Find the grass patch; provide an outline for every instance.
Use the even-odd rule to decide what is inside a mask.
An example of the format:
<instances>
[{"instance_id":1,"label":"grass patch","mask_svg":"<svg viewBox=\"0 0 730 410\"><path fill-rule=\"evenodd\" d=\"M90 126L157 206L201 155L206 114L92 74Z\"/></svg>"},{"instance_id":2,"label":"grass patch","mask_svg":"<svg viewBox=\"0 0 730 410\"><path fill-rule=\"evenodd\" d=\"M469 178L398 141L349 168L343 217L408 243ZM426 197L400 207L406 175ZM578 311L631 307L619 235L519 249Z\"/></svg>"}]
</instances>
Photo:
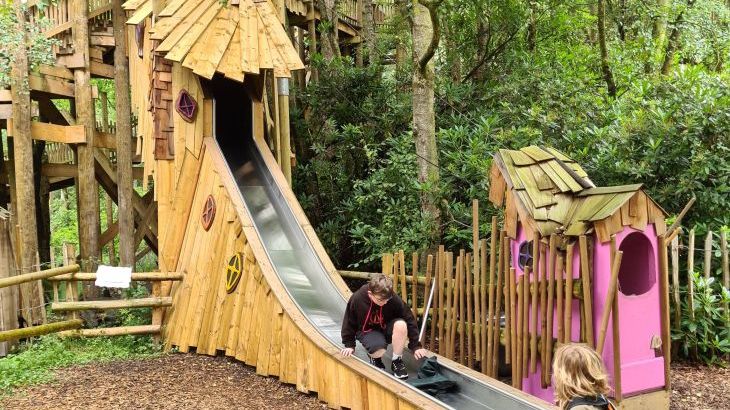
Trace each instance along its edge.
<instances>
[{"instance_id":1,"label":"grass patch","mask_svg":"<svg viewBox=\"0 0 730 410\"><path fill-rule=\"evenodd\" d=\"M40 338L21 347L19 351L0 360L0 396L11 394L14 388L32 384L44 383L53 380L53 370L64 367L94 362L101 362L122 359L136 359L153 357L162 355L162 348L154 342L150 336L132 336L85 338L73 338L61 339L53 335Z\"/></svg>"}]
</instances>

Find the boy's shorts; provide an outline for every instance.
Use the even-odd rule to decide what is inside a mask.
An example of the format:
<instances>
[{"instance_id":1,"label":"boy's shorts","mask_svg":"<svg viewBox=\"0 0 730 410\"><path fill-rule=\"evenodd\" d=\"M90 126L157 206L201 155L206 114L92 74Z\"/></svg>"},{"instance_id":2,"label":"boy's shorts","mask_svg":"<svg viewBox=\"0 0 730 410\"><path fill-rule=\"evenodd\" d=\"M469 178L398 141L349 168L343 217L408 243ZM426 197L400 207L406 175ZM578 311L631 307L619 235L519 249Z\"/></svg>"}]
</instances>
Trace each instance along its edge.
<instances>
[{"instance_id":1,"label":"boy's shorts","mask_svg":"<svg viewBox=\"0 0 730 410\"><path fill-rule=\"evenodd\" d=\"M392 338L394 323L398 321L403 321L403 319L399 318L398 319L394 319L387 323L384 330L375 329L365 332L360 331L356 333L356 338L363 346L370 355L381 349L386 349L388 344L392 344Z\"/></svg>"}]
</instances>

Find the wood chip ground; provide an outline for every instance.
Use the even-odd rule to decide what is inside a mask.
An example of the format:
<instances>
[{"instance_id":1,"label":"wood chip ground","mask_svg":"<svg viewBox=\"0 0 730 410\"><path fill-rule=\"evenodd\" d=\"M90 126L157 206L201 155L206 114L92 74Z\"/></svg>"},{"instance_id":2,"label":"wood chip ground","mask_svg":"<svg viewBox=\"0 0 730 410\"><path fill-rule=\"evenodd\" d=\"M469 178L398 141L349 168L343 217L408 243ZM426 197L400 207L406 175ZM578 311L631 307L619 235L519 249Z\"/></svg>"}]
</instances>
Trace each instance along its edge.
<instances>
[{"instance_id":1,"label":"wood chip ground","mask_svg":"<svg viewBox=\"0 0 730 410\"><path fill-rule=\"evenodd\" d=\"M221 357L214 358L206 356L175 354L153 359L91 364L58 370L55 382L16 390L13 395L0 400L0 409L230 409L321 409L326 408L315 396L300 393L292 386L279 383L277 379L257 375L253 369L240 363ZM683 363L674 363L672 369L672 397L671 410L730 409L730 368L713 368Z\"/></svg>"}]
</instances>

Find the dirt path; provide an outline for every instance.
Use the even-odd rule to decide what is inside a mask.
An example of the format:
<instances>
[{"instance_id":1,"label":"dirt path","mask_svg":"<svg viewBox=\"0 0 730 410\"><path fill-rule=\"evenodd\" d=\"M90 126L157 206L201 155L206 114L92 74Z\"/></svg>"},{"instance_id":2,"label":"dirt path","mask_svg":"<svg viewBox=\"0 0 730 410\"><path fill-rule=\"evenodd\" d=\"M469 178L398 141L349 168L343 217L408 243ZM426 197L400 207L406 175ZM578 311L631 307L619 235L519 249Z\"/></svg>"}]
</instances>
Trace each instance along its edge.
<instances>
[{"instance_id":1,"label":"dirt path","mask_svg":"<svg viewBox=\"0 0 730 410\"><path fill-rule=\"evenodd\" d=\"M56 373L57 380L52 383L17 390L14 395L0 401L0 408L9 409L230 409L319 409L326 408L313 396L301 394L292 386L279 383L277 379L257 375L251 368L224 358L176 354L148 360L122 361L73 367L60 370Z\"/></svg>"},{"instance_id":2,"label":"dirt path","mask_svg":"<svg viewBox=\"0 0 730 410\"><path fill-rule=\"evenodd\" d=\"M0 401L0 409L226 409L322 409L326 407L313 396L301 394L292 386L279 383L277 379L258 376L251 368L226 358L176 354L148 360L122 361L73 367L57 371L55 382L17 390L14 395ZM727 409L730 402L730 369L700 367L683 363L675 363L672 369L672 410Z\"/></svg>"}]
</instances>

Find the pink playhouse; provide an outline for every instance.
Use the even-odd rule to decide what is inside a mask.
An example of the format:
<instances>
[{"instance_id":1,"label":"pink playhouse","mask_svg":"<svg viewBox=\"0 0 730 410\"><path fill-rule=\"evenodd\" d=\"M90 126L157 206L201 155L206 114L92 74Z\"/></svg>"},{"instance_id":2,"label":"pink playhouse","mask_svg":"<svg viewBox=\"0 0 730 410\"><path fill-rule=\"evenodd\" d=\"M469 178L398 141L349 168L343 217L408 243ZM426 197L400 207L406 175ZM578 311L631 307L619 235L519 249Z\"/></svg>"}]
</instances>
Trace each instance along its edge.
<instances>
[{"instance_id":1,"label":"pink playhouse","mask_svg":"<svg viewBox=\"0 0 730 410\"><path fill-rule=\"evenodd\" d=\"M668 408L668 396L665 390L669 359L664 357L663 343L669 343L661 294L659 237L666 232L665 213L642 189L641 184L597 188L577 163L555 149L532 146L518 150L500 150L494 157L491 173L490 199L497 207L504 207L504 230L510 241L511 259L516 285L522 282L525 292L514 312L525 311L523 346L509 349L514 372L521 374L516 387L548 401L553 400L553 388L548 364L557 345L568 341L585 342L600 350L613 384L615 398L626 408ZM622 259L618 268L617 291L611 301L607 300L614 254L622 251ZM605 327L600 326L605 309L610 309L610 319Z\"/></svg>"}]
</instances>

